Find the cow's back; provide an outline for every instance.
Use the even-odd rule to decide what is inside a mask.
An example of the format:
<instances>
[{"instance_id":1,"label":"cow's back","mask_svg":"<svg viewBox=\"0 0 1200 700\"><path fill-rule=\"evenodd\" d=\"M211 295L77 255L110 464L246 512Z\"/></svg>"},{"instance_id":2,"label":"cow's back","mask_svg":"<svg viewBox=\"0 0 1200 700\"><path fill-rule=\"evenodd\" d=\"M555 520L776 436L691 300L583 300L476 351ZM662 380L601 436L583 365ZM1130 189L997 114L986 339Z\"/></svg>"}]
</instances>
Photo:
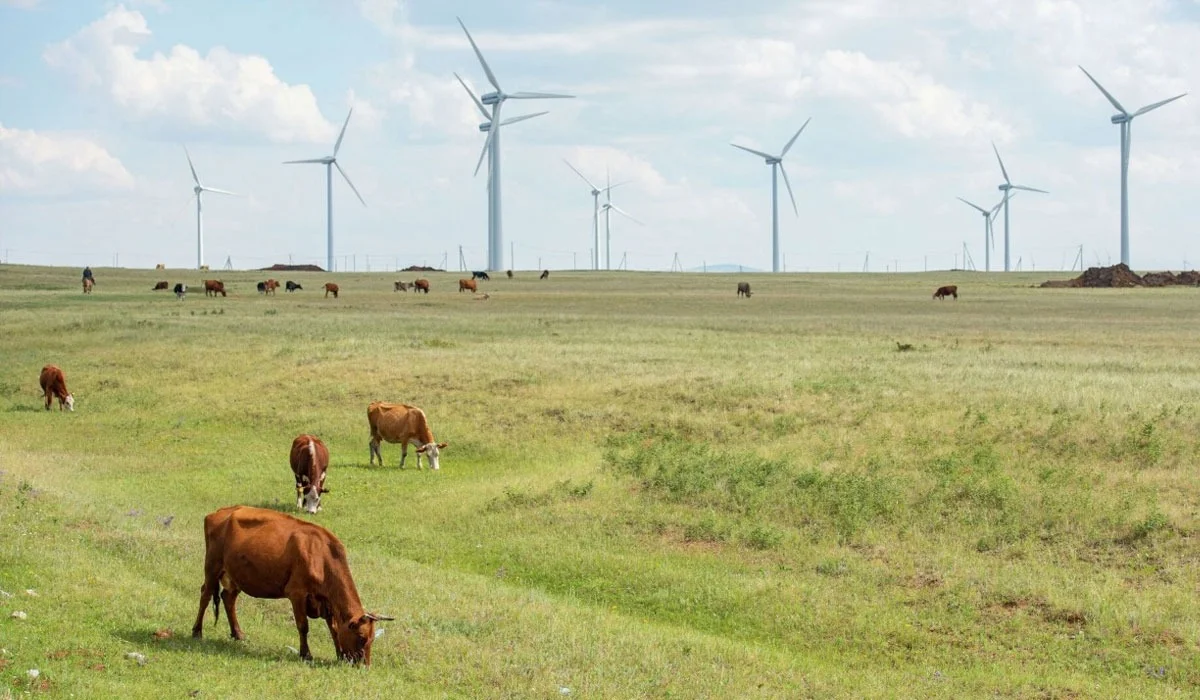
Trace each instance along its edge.
<instances>
[{"instance_id":1,"label":"cow's back","mask_svg":"<svg viewBox=\"0 0 1200 700\"><path fill-rule=\"evenodd\" d=\"M328 555L335 552L345 562L345 550L335 536L324 528L276 511L245 506L231 506L209 514L205 519L206 558L218 560L225 575L237 584L237 588L254 597L267 598L285 597L288 586L309 586L323 578L325 570L330 563Z\"/></svg>"},{"instance_id":2,"label":"cow's back","mask_svg":"<svg viewBox=\"0 0 1200 700\"><path fill-rule=\"evenodd\" d=\"M325 443L315 436L308 434L302 434L294 439L291 447L290 458L290 463L294 472L298 475L306 474L315 466L320 472L327 468L329 461L329 453Z\"/></svg>"},{"instance_id":3,"label":"cow's back","mask_svg":"<svg viewBox=\"0 0 1200 700\"><path fill-rule=\"evenodd\" d=\"M408 435L419 435L424 432L426 424L424 413L420 408L405 404L396 404L385 402L374 402L368 406L368 416L372 433L390 442L395 442Z\"/></svg>"},{"instance_id":4,"label":"cow's back","mask_svg":"<svg viewBox=\"0 0 1200 700\"><path fill-rule=\"evenodd\" d=\"M65 389L65 377L61 369L54 364L44 366L40 374L40 384L43 391L56 389L61 386Z\"/></svg>"}]
</instances>

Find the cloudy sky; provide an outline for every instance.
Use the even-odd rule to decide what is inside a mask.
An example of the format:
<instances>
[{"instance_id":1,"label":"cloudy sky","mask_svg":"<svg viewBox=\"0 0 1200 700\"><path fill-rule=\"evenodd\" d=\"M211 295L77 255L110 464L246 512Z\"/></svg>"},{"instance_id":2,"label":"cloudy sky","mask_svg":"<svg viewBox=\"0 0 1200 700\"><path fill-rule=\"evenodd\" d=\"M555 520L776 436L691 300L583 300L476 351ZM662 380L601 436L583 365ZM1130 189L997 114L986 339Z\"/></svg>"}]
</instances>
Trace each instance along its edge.
<instances>
[{"instance_id":1,"label":"cloudy sky","mask_svg":"<svg viewBox=\"0 0 1200 700\"><path fill-rule=\"evenodd\" d=\"M1119 260L1119 152L1111 107L1076 66L1081 63L1130 110L1200 86L1200 0L807 0L689 1L480 0L210 0L0 0L0 254L10 262L142 266L195 264L195 213L184 143L204 183L246 196L205 195L206 262L244 268L285 261L325 263L324 167L280 162L328 155L349 109L355 108L338 158L368 204L363 207L341 179L334 182L335 251L358 270L421 263L457 267L460 244L470 268L484 267L486 254L486 175L471 176L483 142L477 111L452 75L457 70L478 93L487 81L454 17L462 16L506 90L570 92L575 100L509 101L505 117L545 109L551 113L503 131L504 234L518 268L586 266L592 244L589 188L563 163L564 157L594 180L630 181L614 191L614 202L646 224L613 217L613 265L625 254L632 269L670 269L675 252L685 268L720 262L770 268L770 168L729 143L775 152L811 117L786 161L800 214L793 214L781 182L781 237L788 270L860 270L869 250L871 270L950 267L966 243L977 267L984 267L983 219L954 196L989 205L999 202L995 141L1014 182L1050 190L1050 195L1024 193L1012 202L1012 260L1041 269L1069 266L1081 244L1087 265ZM1189 203L1200 183L1200 98L1198 93L1135 120L1130 195L1133 264L1140 269L1200 266L1199 218ZM992 262L1002 258L1002 232Z\"/></svg>"}]
</instances>

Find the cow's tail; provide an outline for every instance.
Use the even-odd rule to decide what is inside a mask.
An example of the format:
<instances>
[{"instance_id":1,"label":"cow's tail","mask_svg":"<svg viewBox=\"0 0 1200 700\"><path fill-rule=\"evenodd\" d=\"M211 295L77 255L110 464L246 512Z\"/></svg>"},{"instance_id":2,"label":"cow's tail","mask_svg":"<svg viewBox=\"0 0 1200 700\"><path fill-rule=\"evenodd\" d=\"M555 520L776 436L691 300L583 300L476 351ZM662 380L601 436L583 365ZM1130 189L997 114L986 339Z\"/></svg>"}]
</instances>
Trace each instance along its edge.
<instances>
[{"instance_id":1,"label":"cow's tail","mask_svg":"<svg viewBox=\"0 0 1200 700\"><path fill-rule=\"evenodd\" d=\"M214 624L219 622L219 616L221 592L220 578L218 577L213 586L212 606L214 615Z\"/></svg>"}]
</instances>

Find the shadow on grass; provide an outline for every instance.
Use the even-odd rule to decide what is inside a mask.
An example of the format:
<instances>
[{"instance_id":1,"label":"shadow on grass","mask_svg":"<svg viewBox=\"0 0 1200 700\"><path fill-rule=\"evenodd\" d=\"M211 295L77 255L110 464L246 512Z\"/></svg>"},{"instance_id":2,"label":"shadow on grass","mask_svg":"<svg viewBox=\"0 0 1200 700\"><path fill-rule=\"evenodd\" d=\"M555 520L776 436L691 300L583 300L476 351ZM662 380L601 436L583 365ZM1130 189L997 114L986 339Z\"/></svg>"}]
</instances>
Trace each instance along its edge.
<instances>
[{"instance_id":1,"label":"shadow on grass","mask_svg":"<svg viewBox=\"0 0 1200 700\"><path fill-rule=\"evenodd\" d=\"M126 628L113 631L114 636L130 644L140 653L152 658L157 653L202 653L233 658L280 662L303 663L296 654L285 648L273 651L254 644L251 634L246 641L236 641L230 635L224 617L216 624L212 623L210 614L206 612L205 627L205 637L200 639L191 638L190 628L167 639L154 639L155 630L150 628ZM314 661L308 662L311 666L330 668L342 663L332 658L321 658L317 649L318 642L310 629L309 642L313 647ZM299 645L298 636L290 644Z\"/></svg>"},{"instance_id":2,"label":"shadow on grass","mask_svg":"<svg viewBox=\"0 0 1200 700\"><path fill-rule=\"evenodd\" d=\"M14 404L7 408L7 412L37 412L46 410L41 406L33 406L25 404Z\"/></svg>"}]
</instances>

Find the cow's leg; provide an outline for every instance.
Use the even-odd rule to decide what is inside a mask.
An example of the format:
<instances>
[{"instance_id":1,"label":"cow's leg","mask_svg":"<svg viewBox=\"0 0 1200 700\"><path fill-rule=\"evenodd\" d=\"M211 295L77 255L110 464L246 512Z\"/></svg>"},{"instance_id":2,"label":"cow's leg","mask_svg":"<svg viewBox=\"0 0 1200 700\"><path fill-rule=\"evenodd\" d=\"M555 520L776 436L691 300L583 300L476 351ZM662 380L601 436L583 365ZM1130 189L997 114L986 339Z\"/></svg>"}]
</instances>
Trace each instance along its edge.
<instances>
[{"instance_id":1,"label":"cow's leg","mask_svg":"<svg viewBox=\"0 0 1200 700\"><path fill-rule=\"evenodd\" d=\"M201 588L201 594L198 614L192 629L192 636L195 638L202 638L203 618L207 608L212 600L214 587L210 585L210 581L207 577Z\"/></svg>"},{"instance_id":2,"label":"cow's leg","mask_svg":"<svg viewBox=\"0 0 1200 700\"><path fill-rule=\"evenodd\" d=\"M311 661L312 657L308 642L309 623L306 611L305 599L302 597L291 599L296 624L299 636L300 645L299 648L299 655L302 660Z\"/></svg>"},{"instance_id":3,"label":"cow's leg","mask_svg":"<svg viewBox=\"0 0 1200 700\"><path fill-rule=\"evenodd\" d=\"M327 614L324 617L326 623L332 639L336 656L340 659L345 657L343 650L339 644L332 619L332 615Z\"/></svg>"},{"instance_id":4,"label":"cow's leg","mask_svg":"<svg viewBox=\"0 0 1200 700\"><path fill-rule=\"evenodd\" d=\"M244 640L245 636L238 621L236 611L236 602L241 590L225 588L221 593L222 602L223 601L231 631L231 636L236 640Z\"/></svg>"},{"instance_id":5,"label":"cow's leg","mask_svg":"<svg viewBox=\"0 0 1200 700\"><path fill-rule=\"evenodd\" d=\"M50 390L46 390L45 395L45 408L48 412L51 409L53 398L52 392Z\"/></svg>"},{"instance_id":6,"label":"cow's leg","mask_svg":"<svg viewBox=\"0 0 1200 700\"><path fill-rule=\"evenodd\" d=\"M402 457L400 463L400 468L404 468L404 465L406 460L408 445L407 441L401 443Z\"/></svg>"},{"instance_id":7,"label":"cow's leg","mask_svg":"<svg viewBox=\"0 0 1200 700\"><path fill-rule=\"evenodd\" d=\"M380 466L383 466L383 462L381 454L379 441L373 436L369 443L370 455L370 464L374 465L376 456L378 455Z\"/></svg>"}]
</instances>

